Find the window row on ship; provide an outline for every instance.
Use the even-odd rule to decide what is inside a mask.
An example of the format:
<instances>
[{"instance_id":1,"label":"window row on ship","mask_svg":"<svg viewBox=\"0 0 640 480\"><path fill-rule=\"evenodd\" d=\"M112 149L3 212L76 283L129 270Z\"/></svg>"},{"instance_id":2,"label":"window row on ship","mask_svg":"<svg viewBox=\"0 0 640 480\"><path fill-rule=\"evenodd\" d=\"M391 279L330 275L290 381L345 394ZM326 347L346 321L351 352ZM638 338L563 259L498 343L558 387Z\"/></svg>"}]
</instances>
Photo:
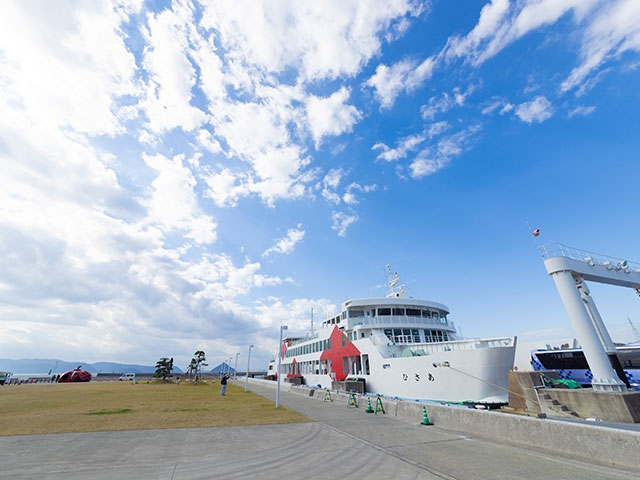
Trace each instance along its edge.
<instances>
[{"instance_id":1,"label":"window row on ship","mask_svg":"<svg viewBox=\"0 0 640 480\"><path fill-rule=\"evenodd\" d=\"M432 343L446 341L450 340L449 332L441 330L413 329L384 329L384 333L391 343L395 344L414 343ZM317 353L326 350L331 350L331 339L325 339L301 345L291 347L286 350L285 357L291 358L296 356ZM353 341L358 339L358 331L348 333L342 337L342 347L346 346L346 341Z\"/></svg>"},{"instance_id":2,"label":"window row on ship","mask_svg":"<svg viewBox=\"0 0 640 480\"><path fill-rule=\"evenodd\" d=\"M325 360L316 360L285 364L281 365L281 371L283 375L328 375L335 369L331 359ZM342 365L342 370L345 375L370 375L370 370L369 359L366 353L361 355L344 357L341 359Z\"/></svg>"},{"instance_id":3,"label":"window row on ship","mask_svg":"<svg viewBox=\"0 0 640 480\"><path fill-rule=\"evenodd\" d=\"M379 307L368 309L350 309L342 312L341 315L336 316L323 322L324 326L336 325L347 319L356 319L365 323L377 324L390 323L395 323L404 319L404 323L442 324L447 325L447 313L434 310L399 307Z\"/></svg>"},{"instance_id":4,"label":"window row on ship","mask_svg":"<svg viewBox=\"0 0 640 480\"><path fill-rule=\"evenodd\" d=\"M384 333L389 340L394 344L413 343L430 343L448 341L450 340L449 332L441 330L437 330L397 328L392 329L387 328L384 329ZM348 338L352 341L357 339L357 332L348 332Z\"/></svg>"},{"instance_id":5,"label":"window row on ship","mask_svg":"<svg viewBox=\"0 0 640 480\"><path fill-rule=\"evenodd\" d=\"M294 357L300 355L315 353L320 352L331 349L331 339L325 339L314 342L308 343L307 344L293 347L291 347L286 350L285 357Z\"/></svg>"}]
</instances>

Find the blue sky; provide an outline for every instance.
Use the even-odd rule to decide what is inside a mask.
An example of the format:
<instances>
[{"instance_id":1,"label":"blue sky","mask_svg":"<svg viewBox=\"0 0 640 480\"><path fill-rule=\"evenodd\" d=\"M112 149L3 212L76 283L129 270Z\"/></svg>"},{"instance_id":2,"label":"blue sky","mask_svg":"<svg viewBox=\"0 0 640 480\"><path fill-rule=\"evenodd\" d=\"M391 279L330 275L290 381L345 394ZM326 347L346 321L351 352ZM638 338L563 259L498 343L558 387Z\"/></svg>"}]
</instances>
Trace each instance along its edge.
<instances>
[{"instance_id":1,"label":"blue sky","mask_svg":"<svg viewBox=\"0 0 640 480\"><path fill-rule=\"evenodd\" d=\"M184 2L4 2L0 23L0 358L45 358L154 364L161 356L173 356L184 369L196 350L204 350L212 367L240 352L238 369L244 368L249 343L254 345L252 364L265 367L276 348L279 324L287 323L293 332L306 332L312 309L317 323L347 298L385 295L385 264L400 273L409 295L445 303L464 337L517 335L522 342L543 342L575 335L552 281L547 275L526 223L541 229L540 244L558 242L577 248L638 261L638 195L640 136L640 3L633 0L429 1L268 1ZM640 298L633 292L592 284L592 294L615 341L635 341L627 316L640 327Z\"/></svg>"}]
</instances>

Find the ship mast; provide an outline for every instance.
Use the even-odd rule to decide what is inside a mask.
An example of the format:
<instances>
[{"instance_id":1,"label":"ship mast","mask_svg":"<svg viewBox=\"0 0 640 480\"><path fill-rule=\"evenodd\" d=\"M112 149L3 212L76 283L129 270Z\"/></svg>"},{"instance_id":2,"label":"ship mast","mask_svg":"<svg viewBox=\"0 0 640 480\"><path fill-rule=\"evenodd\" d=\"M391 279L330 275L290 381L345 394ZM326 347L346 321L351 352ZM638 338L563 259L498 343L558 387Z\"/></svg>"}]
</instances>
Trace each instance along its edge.
<instances>
[{"instance_id":1,"label":"ship mast","mask_svg":"<svg viewBox=\"0 0 640 480\"><path fill-rule=\"evenodd\" d=\"M392 298L403 297L406 293L404 289L404 285L397 286L400 281L400 279L398 272L392 273L390 265L386 264L387 272L389 289L389 293L387 294L387 298Z\"/></svg>"},{"instance_id":2,"label":"ship mast","mask_svg":"<svg viewBox=\"0 0 640 480\"><path fill-rule=\"evenodd\" d=\"M315 338L314 322L313 313L313 308L311 308L310 327L309 331L308 332L308 337L311 338Z\"/></svg>"}]
</instances>

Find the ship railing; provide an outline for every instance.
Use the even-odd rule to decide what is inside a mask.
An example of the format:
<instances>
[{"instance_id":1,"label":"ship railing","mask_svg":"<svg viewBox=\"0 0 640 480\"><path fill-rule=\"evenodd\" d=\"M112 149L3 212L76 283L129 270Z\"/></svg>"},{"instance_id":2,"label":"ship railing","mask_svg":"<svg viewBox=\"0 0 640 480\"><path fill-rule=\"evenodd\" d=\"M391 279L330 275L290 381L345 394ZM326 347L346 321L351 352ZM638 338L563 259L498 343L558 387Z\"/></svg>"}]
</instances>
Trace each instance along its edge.
<instances>
[{"instance_id":1,"label":"ship railing","mask_svg":"<svg viewBox=\"0 0 640 480\"><path fill-rule=\"evenodd\" d=\"M513 346L514 341L513 337L502 337L504 338L481 339L476 339L453 341L431 343L413 344L408 344L410 350L420 350L428 354L442 352L465 350L471 350L487 348L508 347Z\"/></svg>"},{"instance_id":2,"label":"ship railing","mask_svg":"<svg viewBox=\"0 0 640 480\"><path fill-rule=\"evenodd\" d=\"M606 255L596 253L578 249L558 243L543 245L538 247L539 252L544 260L557 257L562 257L585 263L591 266L598 265L604 266L609 269L615 268L617 270L621 269L625 270L640 272L640 263L636 262L631 262L625 259L617 258Z\"/></svg>"},{"instance_id":3,"label":"ship railing","mask_svg":"<svg viewBox=\"0 0 640 480\"><path fill-rule=\"evenodd\" d=\"M354 328L359 325L369 327L376 327L380 328L407 325L412 325L417 327L415 328L426 327L447 327L454 328L452 322L446 321L443 322L438 319L422 317L392 316L378 316L376 317L364 317L350 318L348 324L348 328Z\"/></svg>"}]
</instances>

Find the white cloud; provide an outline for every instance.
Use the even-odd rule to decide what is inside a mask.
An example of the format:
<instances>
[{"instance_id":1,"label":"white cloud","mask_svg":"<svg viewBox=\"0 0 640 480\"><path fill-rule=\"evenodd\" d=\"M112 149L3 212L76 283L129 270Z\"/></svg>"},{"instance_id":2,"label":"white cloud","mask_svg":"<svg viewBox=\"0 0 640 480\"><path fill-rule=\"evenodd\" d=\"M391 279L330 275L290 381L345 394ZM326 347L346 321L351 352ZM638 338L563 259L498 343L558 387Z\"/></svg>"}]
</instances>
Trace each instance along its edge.
<instances>
[{"instance_id":1,"label":"white cloud","mask_svg":"<svg viewBox=\"0 0 640 480\"><path fill-rule=\"evenodd\" d=\"M439 98L435 97L431 97L426 104L421 106L420 109L421 117L425 120L432 121L437 114L446 112L455 107L459 107L463 106L468 96L476 89L472 86L462 93L458 87L454 88L451 95L445 92L442 93Z\"/></svg>"},{"instance_id":2,"label":"white cloud","mask_svg":"<svg viewBox=\"0 0 640 480\"><path fill-rule=\"evenodd\" d=\"M159 155L145 157L145 161L157 174L156 179L152 182L147 203L149 207L149 217L151 221L167 234L176 229L185 232L185 236L201 244L213 243L216 239L216 224L212 218L200 211L194 189L196 181L190 169L183 166L183 156L177 156L171 160Z\"/></svg>"},{"instance_id":3,"label":"white cloud","mask_svg":"<svg viewBox=\"0 0 640 480\"><path fill-rule=\"evenodd\" d=\"M334 212L331 217L332 221L332 230L336 231L340 237L345 237L348 229L351 224L355 223L358 219L358 215L349 214L342 212Z\"/></svg>"},{"instance_id":4,"label":"white cloud","mask_svg":"<svg viewBox=\"0 0 640 480\"><path fill-rule=\"evenodd\" d=\"M500 97L493 97L485 107L481 111L482 115L487 115L491 114L497 110L500 115L503 115L513 110L514 105L510 103L505 99Z\"/></svg>"},{"instance_id":5,"label":"white cloud","mask_svg":"<svg viewBox=\"0 0 640 480\"><path fill-rule=\"evenodd\" d=\"M541 123L549 118L553 115L554 111L552 104L543 96L537 96L532 100L518 105L515 109L515 113L518 118L524 122L530 124L536 122Z\"/></svg>"},{"instance_id":6,"label":"white cloud","mask_svg":"<svg viewBox=\"0 0 640 480\"><path fill-rule=\"evenodd\" d=\"M391 108L395 102L396 98L403 92L411 92L422 86L422 84L432 76L434 67L434 58L428 58L420 63L408 60L401 61L389 66L382 64L377 67L375 74L364 83L365 86L373 88L375 96L383 108Z\"/></svg>"},{"instance_id":7,"label":"white cloud","mask_svg":"<svg viewBox=\"0 0 640 480\"><path fill-rule=\"evenodd\" d=\"M584 116L585 116L589 115L595 111L595 107L593 106L578 106L573 109L568 113L568 117L570 118L577 115Z\"/></svg>"},{"instance_id":8,"label":"white cloud","mask_svg":"<svg viewBox=\"0 0 640 480\"><path fill-rule=\"evenodd\" d=\"M341 169L331 169L325 176L323 180L322 192L322 196L329 201L337 205L340 201L340 196L336 192L336 191L344 173Z\"/></svg>"},{"instance_id":9,"label":"white cloud","mask_svg":"<svg viewBox=\"0 0 640 480\"><path fill-rule=\"evenodd\" d=\"M508 27L506 24L510 7L510 0L493 0L482 8L478 23L468 35L464 37L451 37L448 41L444 51L444 56L449 58L458 57L467 57L473 64L478 65L488 58L492 56L504 46Z\"/></svg>"},{"instance_id":10,"label":"white cloud","mask_svg":"<svg viewBox=\"0 0 640 480\"><path fill-rule=\"evenodd\" d=\"M417 179L431 175L448 166L453 158L461 154L469 149L473 140L480 130L480 125L471 125L465 129L456 133L442 137L435 145L428 145L419 152L409 165L410 174L412 178Z\"/></svg>"},{"instance_id":11,"label":"white cloud","mask_svg":"<svg viewBox=\"0 0 640 480\"><path fill-rule=\"evenodd\" d=\"M328 97L318 97L311 95L307 98L307 117L310 129L316 145L317 150L323 137L329 135L339 135L343 133L352 131L352 127L363 115L354 106L344 104L348 101L350 93L347 88L343 87Z\"/></svg>"},{"instance_id":12,"label":"white cloud","mask_svg":"<svg viewBox=\"0 0 640 480\"><path fill-rule=\"evenodd\" d=\"M368 60L380 52L380 34L402 21L407 16L416 16L422 13L421 1L401 0L368 2L352 1L315 3L310 2L268 1L260 2L240 0L233 2L214 2L205 5L201 26L217 29L220 33L219 40L239 64L255 66L259 71L283 72L292 67L296 69L302 82L356 75ZM398 35L405 28L403 23L395 30Z\"/></svg>"},{"instance_id":13,"label":"white cloud","mask_svg":"<svg viewBox=\"0 0 640 480\"><path fill-rule=\"evenodd\" d=\"M208 131L204 129L198 130L197 136L198 144L202 146L211 153L222 153L222 148L218 140L214 138L212 134Z\"/></svg>"},{"instance_id":14,"label":"white cloud","mask_svg":"<svg viewBox=\"0 0 640 480\"><path fill-rule=\"evenodd\" d=\"M429 138L433 138L440 135L445 132L451 129L451 124L445 121L437 122L430 124L426 130L426 132Z\"/></svg>"},{"instance_id":15,"label":"white cloud","mask_svg":"<svg viewBox=\"0 0 640 480\"><path fill-rule=\"evenodd\" d=\"M215 204L221 207L235 207L239 198L249 194L249 191L243 183L241 176L233 174L230 169L225 168L217 173L207 173L202 176L203 180L209 188L204 192L204 196L213 200Z\"/></svg>"},{"instance_id":16,"label":"white cloud","mask_svg":"<svg viewBox=\"0 0 640 480\"><path fill-rule=\"evenodd\" d=\"M420 134L412 135L402 138L398 143L397 148L391 148L382 143L377 143L373 145L372 150L383 150L376 158L378 160L383 160L387 162L392 162L404 158L406 158L409 153L416 150L420 144L425 141L426 137L423 133Z\"/></svg>"},{"instance_id":17,"label":"white cloud","mask_svg":"<svg viewBox=\"0 0 640 480\"><path fill-rule=\"evenodd\" d=\"M148 46L145 50L143 64L150 77L147 87L147 97L143 105L147 118L147 126L155 135L177 127L190 131L199 127L206 119L205 113L191 105L192 90L196 82L195 70L185 51L188 46L188 33L186 25L193 22L193 18L183 18L181 14L184 10L176 12L165 10L159 14L151 16L148 21L147 42Z\"/></svg>"},{"instance_id":18,"label":"white cloud","mask_svg":"<svg viewBox=\"0 0 640 480\"><path fill-rule=\"evenodd\" d=\"M465 37L455 36L449 38L441 54L444 59L462 58L477 67L496 55L509 45L531 32L551 25L570 14L575 28L574 36L580 39L580 62L560 85L561 94L578 87L577 95L581 95L587 89L592 87L606 63L620 57L626 51L640 52L640 4L635 0L539 0L528 2L509 2L509 0L494 0L483 7L477 24Z\"/></svg>"},{"instance_id":19,"label":"white cloud","mask_svg":"<svg viewBox=\"0 0 640 480\"><path fill-rule=\"evenodd\" d=\"M443 53L444 57L450 59L458 57L464 58L474 65L478 66L496 55L510 44L532 31L554 23L569 12L573 13L576 22L580 22L602 0L536 0L529 2L511 2L507 0L493 0L483 7L477 24L468 35L464 37L454 36L449 39Z\"/></svg>"},{"instance_id":20,"label":"white cloud","mask_svg":"<svg viewBox=\"0 0 640 480\"><path fill-rule=\"evenodd\" d=\"M303 240L306 232L302 229L302 225L298 224L296 228L288 229L285 237L279 240L276 244L265 251L262 255L264 257L268 256L273 253L290 254L294 250L295 246Z\"/></svg>"},{"instance_id":21,"label":"white cloud","mask_svg":"<svg viewBox=\"0 0 640 480\"><path fill-rule=\"evenodd\" d=\"M62 4L42 4L35 8L29 3L18 2L4 5L0 19L0 44L2 71L0 86L0 104L2 112L17 109L37 124L72 128L76 132L112 135L124 131L116 113L115 100L123 96L137 93L139 88L134 80L135 60L126 47L119 29L120 16L112 5L87 3L82 5Z\"/></svg>"},{"instance_id":22,"label":"white cloud","mask_svg":"<svg viewBox=\"0 0 640 480\"><path fill-rule=\"evenodd\" d=\"M359 202L356 196L356 192L368 193L376 190L376 185L367 185L363 186L353 181L347 188L343 196L343 200L345 204L350 205L357 205Z\"/></svg>"},{"instance_id":23,"label":"white cloud","mask_svg":"<svg viewBox=\"0 0 640 480\"><path fill-rule=\"evenodd\" d=\"M640 52L640 3L634 0L617 0L619 1L604 2L602 6L596 13L585 29L581 47L581 63L578 67L574 68L568 78L561 84L561 91L565 92L581 84L590 75L608 60L618 57L626 51Z\"/></svg>"}]
</instances>

